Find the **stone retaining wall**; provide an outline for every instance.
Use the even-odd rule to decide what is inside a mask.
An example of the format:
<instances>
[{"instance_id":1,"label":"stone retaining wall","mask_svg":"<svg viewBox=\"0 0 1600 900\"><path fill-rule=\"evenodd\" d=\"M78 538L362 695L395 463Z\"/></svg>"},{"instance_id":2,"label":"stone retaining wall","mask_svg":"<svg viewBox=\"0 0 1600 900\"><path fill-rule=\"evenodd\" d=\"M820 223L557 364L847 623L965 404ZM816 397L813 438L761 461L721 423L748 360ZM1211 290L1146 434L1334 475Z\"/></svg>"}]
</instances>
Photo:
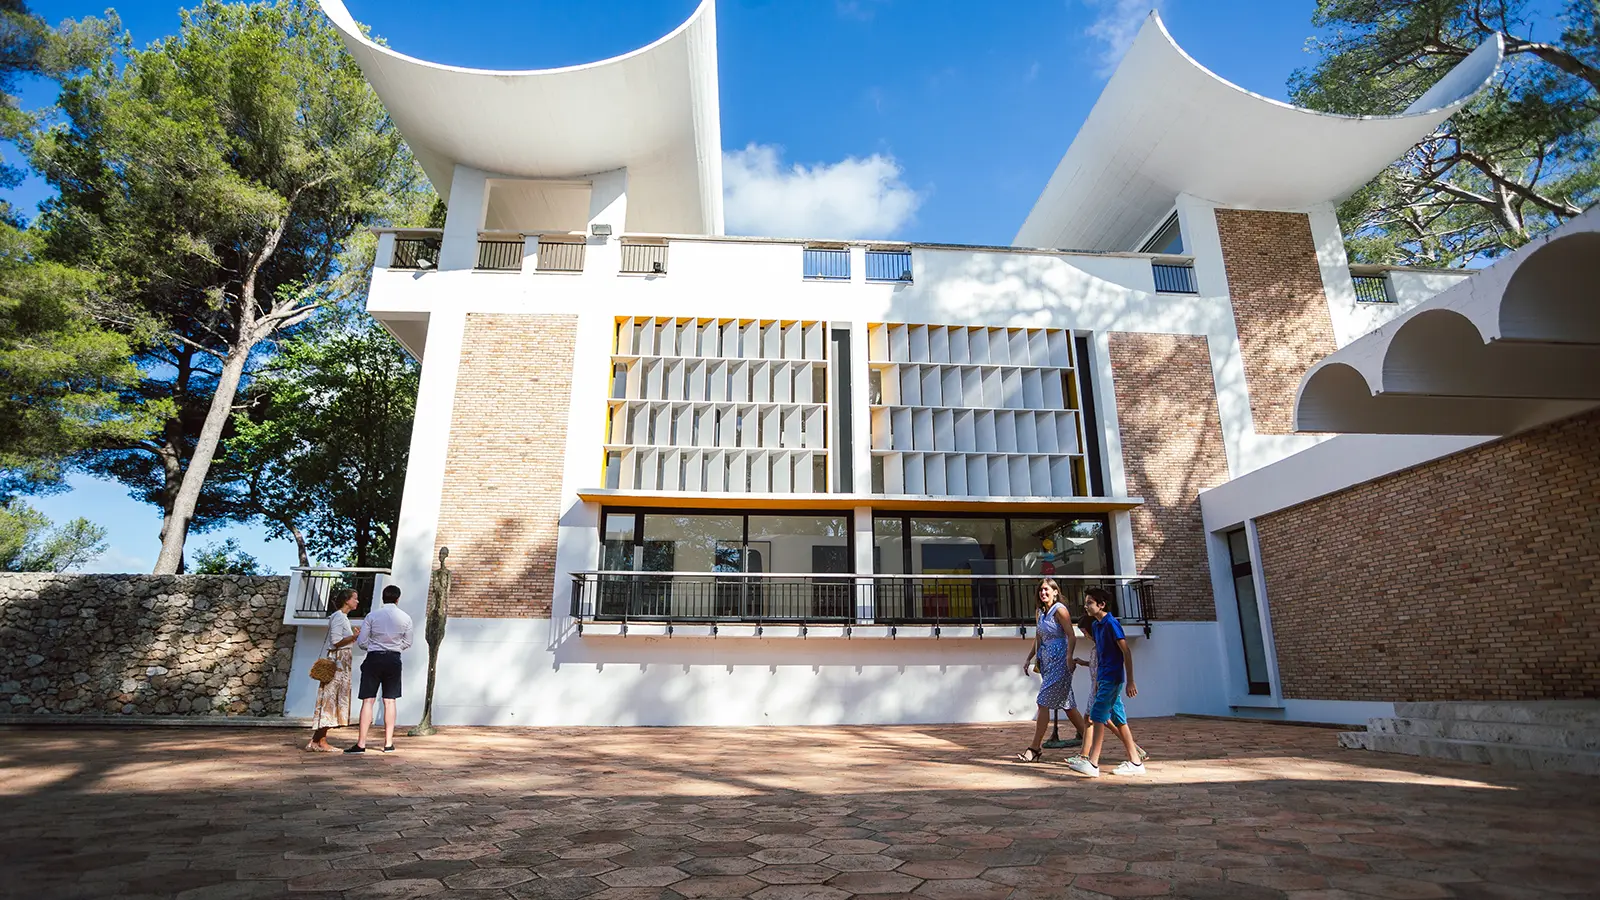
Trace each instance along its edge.
<instances>
[{"instance_id":1,"label":"stone retaining wall","mask_svg":"<svg viewBox=\"0 0 1600 900\"><path fill-rule=\"evenodd\" d=\"M185 715L282 716L296 628L282 624L288 577L35 574L4 573L0 575L0 714Z\"/></svg>"}]
</instances>

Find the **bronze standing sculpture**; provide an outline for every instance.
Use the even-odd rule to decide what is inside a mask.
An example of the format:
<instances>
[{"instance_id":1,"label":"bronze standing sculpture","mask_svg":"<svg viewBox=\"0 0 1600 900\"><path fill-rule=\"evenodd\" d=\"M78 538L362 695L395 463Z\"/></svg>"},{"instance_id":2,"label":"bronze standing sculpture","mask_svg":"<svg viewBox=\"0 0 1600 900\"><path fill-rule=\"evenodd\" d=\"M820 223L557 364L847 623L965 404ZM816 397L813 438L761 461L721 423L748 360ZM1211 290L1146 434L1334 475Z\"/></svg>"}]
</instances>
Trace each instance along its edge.
<instances>
[{"instance_id":1,"label":"bronze standing sculpture","mask_svg":"<svg viewBox=\"0 0 1600 900\"><path fill-rule=\"evenodd\" d=\"M442 547L439 554L440 566L433 572L430 582L425 628L425 637L429 650L429 659L424 711L420 722L407 733L412 736L426 736L436 734L436 729L431 722L431 711L435 685L436 667L440 643L444 637L448 612L448 599L451 582L451 573L445 563L448 553L448 547Z\"/></svg>"}]
</instances>

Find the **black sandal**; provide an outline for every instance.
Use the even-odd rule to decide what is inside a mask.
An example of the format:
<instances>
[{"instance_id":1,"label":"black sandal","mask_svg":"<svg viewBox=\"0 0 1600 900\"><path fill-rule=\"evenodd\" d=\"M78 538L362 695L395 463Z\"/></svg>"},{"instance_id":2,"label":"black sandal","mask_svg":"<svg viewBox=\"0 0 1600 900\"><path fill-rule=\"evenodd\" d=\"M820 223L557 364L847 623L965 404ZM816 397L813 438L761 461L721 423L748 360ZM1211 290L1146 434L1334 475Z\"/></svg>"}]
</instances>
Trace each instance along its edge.
<instances>
[{"instance_id":1,"label":"black sandal","mask_svg":"<svg viewBox=\"0 0 1600 900\"><path fill-rule=\"evenodd\" d=\"M1042 754L1040 750L1031 747L1016 756L1020 761L1028 763L1039 762L1042 758Z\"/></svg>"}]
</instances>

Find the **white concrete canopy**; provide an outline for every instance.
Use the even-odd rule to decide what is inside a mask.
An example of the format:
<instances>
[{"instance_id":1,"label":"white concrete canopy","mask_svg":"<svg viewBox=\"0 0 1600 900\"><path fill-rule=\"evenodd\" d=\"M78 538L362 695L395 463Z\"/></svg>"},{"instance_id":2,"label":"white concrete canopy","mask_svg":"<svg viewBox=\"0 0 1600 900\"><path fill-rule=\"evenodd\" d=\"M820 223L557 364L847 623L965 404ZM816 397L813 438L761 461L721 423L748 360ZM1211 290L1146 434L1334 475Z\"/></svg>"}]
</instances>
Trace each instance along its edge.
<instances>
[{"instance_id":1,"label":"white concrete canopy","mask_svg":"<svg viewBox=\"0 0 1600 900\"><path fill-rule=\"evenodd\" d=\"M1503 52L1501 37L1486 41L1399 116L1341 116L1299 108L1245 90L1209 72L1174 43L1156 12L1151 12L1013 241L1016 246L1095 250L1130 250L1172 210L1176 197L1183 192L1223 206L1294 211L1347 197L1457 110L1494 77Z\"/></svg>"},{"instance_id":2,"label":"white concrete canopy","mask_svg":"<svg viewBox=\"0 0 1600 900\"><path fill-rule=\"evenodd\" d=\"M582 179L599 172L627 169L629 190L627 231L690 234L723 233L721 151L714 0L705 0L680 27L648 46L614 58L578 66L542 70L496 71L440 65L406 56L370 40L340 0L319 0L441 196L448 200L457 164L501 176L538 179Z\"/></svg>"},{"instance_id":3,"label":"white concrete canopy","mask_svg":"<svg viewBox=\"0 0 1600 900\"><path fill-rule=\"evenodd\" d=\"M1600 206L1537 238L1500 261L1324 358L1306 373L1296 397L1296 428L1301 431L1359 433L1505 435L1600 405Z\"/></svg>"}]
</instances>

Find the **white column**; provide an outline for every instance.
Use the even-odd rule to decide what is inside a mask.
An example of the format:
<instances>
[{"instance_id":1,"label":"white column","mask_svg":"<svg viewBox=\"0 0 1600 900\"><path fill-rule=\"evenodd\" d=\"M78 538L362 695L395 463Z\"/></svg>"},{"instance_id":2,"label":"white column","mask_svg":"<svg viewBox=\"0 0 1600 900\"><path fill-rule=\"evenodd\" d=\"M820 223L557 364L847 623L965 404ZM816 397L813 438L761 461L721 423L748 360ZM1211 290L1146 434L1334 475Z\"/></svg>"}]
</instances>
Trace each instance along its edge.
<instances>
[{"instance_id":1,"label":"white column","mask_svg":"<svg viewBox=\"0 0 1600 900\"><path fill-rule=\"evenodd\" d=\"M1215 214L1216 204L1187 194L1180 194L1176 203L1186 252L1193 257L1198 294L1203 297L1221 297L1229 295L1220 239Z\"/></svg>"},{"instance_id":2,"label":"white column","mask_svg":"<svg viewBox=\"0 0 1600 900\"><path fill-rule=\"evenodd\" d=\"M429 314L426 352L422 365L402 501L389 582L403 590L400 605L416 622L416 642L404 657L405 677L400 721L414 722L420 715L425 679L427 648L421 636L440 514L453 407L466 314L460 311L436 311Z\"/></svg>"},{"instance_id":3,"label":"white column","mask_svg":"<svg viewBox=\"0 0 1600 900\"><path fill-rule=\"evenodd\" d=\"M1357 304L1344 241L1334 208L1330 202L1312 208L1308 214L1310 227L1333 330L1336 347L1342 347L1369 331L1372 326L1368 317L1363 315Z\"/></svg>"},{"instance_id":4,"label":"white column","mask_svg":"<svg viewBox=\"0 0 1600 900\"><path fill-rule=\"evenodd\" d=\"M628 171L624 168L592 175L586 255L583 272L586 276L612 278L620 271L621 263L620 237L626 232ZM596 224L610 226L613 235L609 237L593 235Z\"/></svg>"},{"instance_id":5,"label":"white column","mask_svg":"<svg viewBox=\"0 0 1600 900\"><path fill-rule=\"evenodd\" d=\"M852 321L850 325L851 341L850 365L852 374L851 396L853 451L851 460L853 492L860 495L872 492L871 446L871 414L869 394L870 369L869 364L869 334L867 321Z\"/></svg>"},{"instance_id":6,"label":"white column","mask_svg":"<svg viewBox=\"0 0 1600 900\"><path fill-rule=\"evenodd\" d=\"M874 541L873 516L871 507L862 506L853 508L853 526L855 547L855 570L858 575L873 573ZM857 579L857 614L861 619L870 620L875 616L875 599L872 588L873 579Z\"/></svg>"},{"instance_id":7,"label":"white column","mask_svg":"<svg viewBox=\"0 0 1600 900\"><path fill-rule=\"evenodd\" d=\"M378 235L377 245L375 250L374 269L386 269L393 265L393 260L396 236L393 232L385 232Z\"/></svg>"},{"instance_id":8,"label":"white column","mask_svg":"<svg viewBox=\"0 0 1600 900\"><path fill-rule=\"evenodd\" d=\"M455 165L439 261L439 270L472 270L476 264L478 235L484 223L489 196L487 173L462 165Z\"/></svg>"}]
</instances>

